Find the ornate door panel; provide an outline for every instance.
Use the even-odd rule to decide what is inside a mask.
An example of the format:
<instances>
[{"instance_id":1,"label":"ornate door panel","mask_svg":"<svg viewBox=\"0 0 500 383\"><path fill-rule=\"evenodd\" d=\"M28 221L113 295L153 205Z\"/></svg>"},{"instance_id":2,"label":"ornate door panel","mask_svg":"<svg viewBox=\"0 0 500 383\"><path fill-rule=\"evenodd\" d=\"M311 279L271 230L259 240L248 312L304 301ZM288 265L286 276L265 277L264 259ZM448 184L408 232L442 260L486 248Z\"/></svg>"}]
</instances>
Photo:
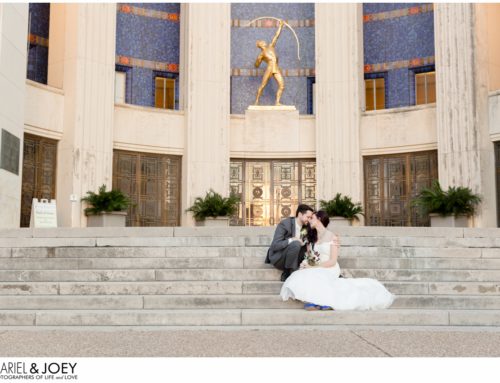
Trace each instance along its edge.
<instances>
[{"instance_id":1,"label":"ornate door panel","mask_svg":"<svg viewBox=\"0 0 500 383\"><path fill-rule=\"evenodd\" d=\"M54 199L56 196L56 177L57 155L57 141L50 139L28 134L24 134L23 155L22 191L21 202L21 216L20 227L29 227L31 213L32 199L37 198Z\"/></svg>"},{"instance_id":2,"label":"ornate door panel","mask_svg":"<svg viewBox=\"0 0 500 383\"><path fill-rule=\"evenodd\" d=\"M429 218L420 214L418 210L410 205L412 199L425 187L429 187L434 179L438 178L437 154L436 150L427 152L407 153L402 154L365 157L364 162L365 186L365 206L367 225L380 226L429 226Z\"/></svg>"},{"instance_id":3,"label":"ornate door panel","mask_svg":"<svg viewBox=\"0 0 500 383\"><path fill-rule=\"evenodd\" d=\"M128 209L127 226L180 226L180 194L181 172L181 157L155 154L131 152L115 150L113 162L113 188L117 188L129 195L134 205Z\"/></svg>"},{"instance_id":4,"label":"ornate door panel","mask_svg":"<svg viewBox=\"0 0 500 383\"><path fill-rule=\"evenodd\" d=\"M241 201L238 212L231 220L232 225L265 226L276 225L281 219L294 215L299 203L307 203L314 207L316 203L315 188L316 184L315 175L315 160L231 160L230 167L230 188L232 192L240 196Z\"/></svg>"}]
</instances>

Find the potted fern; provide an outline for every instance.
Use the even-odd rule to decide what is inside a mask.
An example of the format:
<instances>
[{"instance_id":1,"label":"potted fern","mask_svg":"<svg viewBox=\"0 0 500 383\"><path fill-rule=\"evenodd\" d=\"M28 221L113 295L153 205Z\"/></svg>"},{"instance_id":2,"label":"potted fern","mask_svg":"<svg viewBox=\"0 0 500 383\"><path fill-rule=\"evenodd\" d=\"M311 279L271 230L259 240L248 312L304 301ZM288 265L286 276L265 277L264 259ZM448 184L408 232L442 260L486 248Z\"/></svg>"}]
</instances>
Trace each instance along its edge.
<instances>
[{"instance_id":1,"label":"potted fern","mask_svg":"<svg viewBox=\"0 0 500 383\"><path fill-rule=\"evenodd\" d=\"M352 226L352 220L359 220L358 215L363 215L363 209L361 203L353 203L351 198L348 196L344 196L343 197L341 193L337 193L333 199L328 201L320 200L320 208L326 211L330 218L331 224L333 226Z\"/></svg>"},{"instance_id":2,"label":"potted fern","mask_svg":"<svg viewBox=\"0 0 500 383\"><path fill-rule=\"evenodd\" d=\"M106 185L103 184L96 193L88 191L86 196L80 200L89 205L84 211L88 219L87 224L88 227L125 227L126 221L127 210L131 203L130 199L125 194L119 190L106 191Z\"/></svg>"},{"instance_id":3,"label":"potted fern","mask_svg":"<svg viewBox=\"0 0 500 383\"><path fill-rule=\"evenodd\" d=\"M462 187L450 187L445 192L441 187L439 181L435 180L430 188L425 188L421 190L417 197L412 200L412 205L421 209L422 214L426 215L428 214L431 220L431 227L468 227L469 217L473 215L477 206L481 201L481 197L473 193L470 188Z\"/></svg>"},{"instance_id":4,"label":"potted fern","mask_svg":"<svg viewBox=\"0 0 500 383\"><path fill-rule=\"evenodd\" d=\"M197 226L208 226L212 227L217 226L229 226L229 222L230 216L234 215L237 211L239 199L236 195L231 195L228 197L224 197L211 189L206 194L204 198L198 197L195 200L194 204L185 211L193 213L193 214Z\"/></svg>"}]
</instances>

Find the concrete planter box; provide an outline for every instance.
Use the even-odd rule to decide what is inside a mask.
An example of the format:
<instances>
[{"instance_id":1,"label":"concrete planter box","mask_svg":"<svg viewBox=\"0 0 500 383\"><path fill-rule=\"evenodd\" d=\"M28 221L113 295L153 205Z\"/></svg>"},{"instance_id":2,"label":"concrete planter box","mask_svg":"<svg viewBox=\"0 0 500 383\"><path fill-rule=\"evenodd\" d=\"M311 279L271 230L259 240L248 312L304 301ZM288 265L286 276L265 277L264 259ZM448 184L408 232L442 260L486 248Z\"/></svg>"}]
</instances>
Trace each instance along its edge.
<instances>
[{"instance_id":1,"label":"concrete planter box","mask_svg":"<svg viewBox=\"0 0 500 383\"><path fill-rule=\"evenodd\" d=\"M463 215L455 217L456 216L446 216L444 217L437 214L429 214L431 222L431 227L469 227L469 218Z\"/></svg>"},{"instance_id":2,"label":"concrete planter box","mask_svg":"<svg viewBox=\"0 0 500 383\"><path fill-rule=\"evenodd\" d=\"M229 217L219 217L215 218L206 218L205 220L201 221L196 221L196 226L213 227L228 227L229 225Z\"/></svg>"},{"instance_id":3,"label":"concrete planter box","mask_svg":"<svg viewBox=\"0 0 500 383\"><path fill-rule=\"evenodd\" d=\"M352 219L350 219L342 217L334 216L336 217L329 217L330 221L328 228L337 227L341 226L342 227L348 226L352 226Z\"/></svg>"},{"instance_id":4,"label":"concrete planter box","mask_svg":"<svg viewBox=\"0 0 500 383\"><path fill-rule=\"evenodd\" d=\"M102 212L96 215L91 215L87 216L87 227L126 227L126 220L127 212L118 211L116 212Z\"/></svg>"}]
</instances>

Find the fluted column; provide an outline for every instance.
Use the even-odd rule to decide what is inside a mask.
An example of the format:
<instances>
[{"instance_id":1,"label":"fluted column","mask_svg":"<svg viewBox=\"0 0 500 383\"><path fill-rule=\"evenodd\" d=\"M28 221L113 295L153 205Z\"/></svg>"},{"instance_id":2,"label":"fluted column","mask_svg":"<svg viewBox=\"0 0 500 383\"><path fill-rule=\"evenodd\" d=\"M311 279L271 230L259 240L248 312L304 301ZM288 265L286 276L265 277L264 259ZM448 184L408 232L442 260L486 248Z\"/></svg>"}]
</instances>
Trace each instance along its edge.
<instances>
[{"instance_id":1,"label":"fluted column","mask_svg":"<svg viewBox=\"0 0 500 383\"><path fill-rule=\"evenodd\" d=\"M444 189L450 186L465 186L482 195L483 202L478 213L474 218L474 227L489 227L496 226L496 216L494 174L494 161L493 146L489 140L488 121L488 71L484 65L487 61L482 16L475 4L440 4L435 4L435 37L437 96L437 123L439 180Z\"/></svg>"},{"instance_id":2,"label":"fluted column","mask_svg":"<svg viewBox=\"0 0 500 383\"><path fill-rule=\"evenodd\" d=\"M0 10L0 210L0 228L19 228L20 222L23 144L27 53L28 13L28 3L20 3L16 4L0 3Z\"/></svg>"},{"instance_id":3,"label":"fluted column","mask_svg":"<svg viewBox=\"0 0 500 383\"><path fill-rule=\"evenodd\" d=\"M183 158L183 171L182 204L183 210L191 205L196 197L204 195L211 187L217 192L227 196L229 189L229 136L230 114L230 4L216 4L182 3L181 8L181 104L185 114L185 150ZM193 221L183 213L182 225L192 225Z\"/></svg>"},{"instance_id":4,"label":"fluted column","mask_svg":"<svg viewBox=\"0 0 500 383\"><path fill-rule=\"evenodd\" d=\"M64 92L64 131L58 149L57 195L59 226L81 227L86 225L86 218L82 213L82 207L79 200L88 190L96 191L100 185L105 184L111 189L112 181L114 95L116 4L88 3L66 3L64 7L64 30L60 31L51 28L51 41L61 41L52 32L64 33L64 76L62 81ZM76 195L78 202L70 202L70 194Z\"/></svg>"},{"instance_id":5,"label":"fluted column","mask_svg":"<svg viewBox=\"0 0 500 383\"><path fill-rule=\"evenodd\" d=\"M315 7L316 74L316 125L317 195L318 199L330 199L338 192L351 196L356 201L362 201L362 162L359 146L359 137L363 76L362 23L362 4L339 4L317 3Z\"/></svg>"}]
</instances>

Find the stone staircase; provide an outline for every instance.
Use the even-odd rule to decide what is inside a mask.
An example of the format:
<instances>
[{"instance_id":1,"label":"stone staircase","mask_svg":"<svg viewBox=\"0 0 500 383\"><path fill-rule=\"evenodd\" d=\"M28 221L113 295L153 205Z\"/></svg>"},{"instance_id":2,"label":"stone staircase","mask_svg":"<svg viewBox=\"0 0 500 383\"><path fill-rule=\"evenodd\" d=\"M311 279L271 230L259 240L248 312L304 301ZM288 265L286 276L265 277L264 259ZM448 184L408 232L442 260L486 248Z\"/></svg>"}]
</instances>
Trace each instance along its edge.
<instances>
[{"instance_id":1,"label":"stone staircase","mask_svg":"<svg viewBox=\"0 0 500 383\"><path fill-rule=\"evenodd\" d=\"M279 296L281 285L280 272L263 263L272 236L274 228L244 228L232 227L223 229L209 228L140 228L34 229L0 230L0 323L1 327L107 326L321 326L329 325L370 326L500 326L500 229L418 228L384 227L342 227L335 230L341 237L340 265L346 277L373 277L381 281L397 297L391 309L378 311L310 312L304 311L300 302L283 302Z\"/></svg>"}]
</instances>

